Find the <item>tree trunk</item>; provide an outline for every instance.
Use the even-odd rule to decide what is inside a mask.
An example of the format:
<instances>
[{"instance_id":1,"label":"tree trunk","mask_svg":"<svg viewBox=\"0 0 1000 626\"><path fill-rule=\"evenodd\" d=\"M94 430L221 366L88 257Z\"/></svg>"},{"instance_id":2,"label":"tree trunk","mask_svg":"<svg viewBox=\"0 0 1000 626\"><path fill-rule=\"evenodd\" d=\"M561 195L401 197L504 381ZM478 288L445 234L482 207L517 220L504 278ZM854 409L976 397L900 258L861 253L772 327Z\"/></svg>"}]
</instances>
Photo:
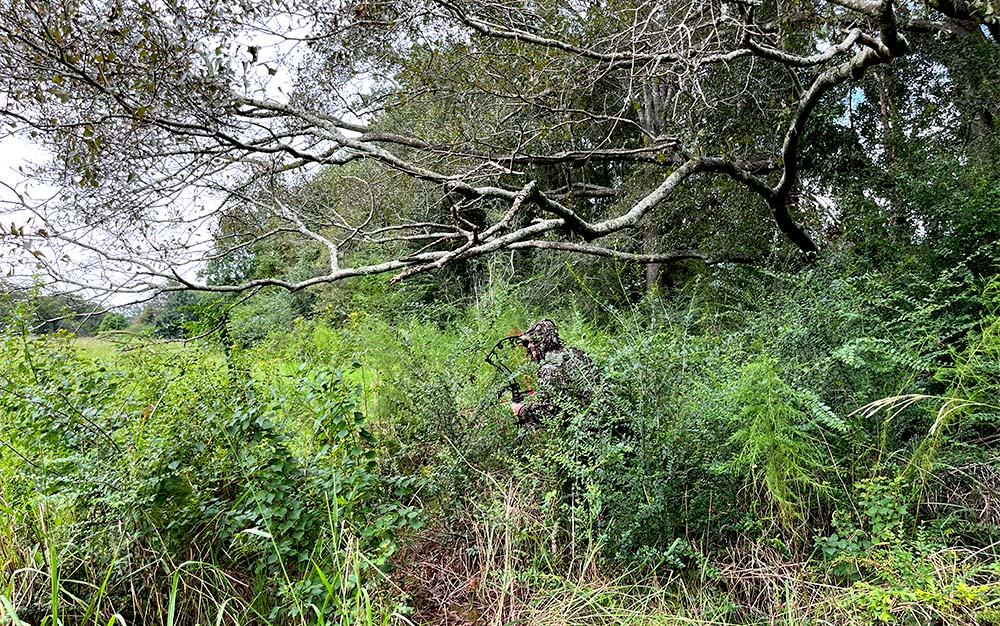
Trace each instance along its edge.
<instances>
[{"instance_id":1,"label":"tree trunk","mask_svg":"<svg viewBox=\"0 0 1000 626\"><path fill-rule=\"evenodd\" d=\"M642 86L642 101L638 112L639 122L642 128L647 134L647 144L652 142L663 133L666 110L665 103L670 101L671 88L657 81L651 81ZM660 230L654 216L650 215L647 220L643 233L642 250L648 254L658 253ZM651 263L646 265L644 274L646 292L663 287L664 271L663 265L659 263Z\"/></svg>"}]
</instances>

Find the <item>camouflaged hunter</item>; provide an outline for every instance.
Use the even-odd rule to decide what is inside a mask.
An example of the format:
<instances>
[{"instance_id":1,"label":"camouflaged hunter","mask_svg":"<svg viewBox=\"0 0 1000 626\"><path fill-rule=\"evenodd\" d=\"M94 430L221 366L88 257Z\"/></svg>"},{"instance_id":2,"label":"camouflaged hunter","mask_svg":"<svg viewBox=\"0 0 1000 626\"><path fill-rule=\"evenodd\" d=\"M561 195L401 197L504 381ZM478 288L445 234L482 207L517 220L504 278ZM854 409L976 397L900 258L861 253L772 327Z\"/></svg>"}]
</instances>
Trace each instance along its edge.
<instances>
[{"instance_id":1,"label":"camouflaged hunter","mask_svg":"<svg viewBox=\"0 0 1000 626\"><path fill-rule=\"evenodd\" d=\"M586 353L574 347L563 346L555 323L547 319L534 322L520 337L529 357L538 364L538 388L527 402L513 402L511 408L517 418L518 425L528 425L537 424L547 417L554 417L571 405L582 407L589 404L600 378L597 368Z\"/></svg>"}]
</instances>

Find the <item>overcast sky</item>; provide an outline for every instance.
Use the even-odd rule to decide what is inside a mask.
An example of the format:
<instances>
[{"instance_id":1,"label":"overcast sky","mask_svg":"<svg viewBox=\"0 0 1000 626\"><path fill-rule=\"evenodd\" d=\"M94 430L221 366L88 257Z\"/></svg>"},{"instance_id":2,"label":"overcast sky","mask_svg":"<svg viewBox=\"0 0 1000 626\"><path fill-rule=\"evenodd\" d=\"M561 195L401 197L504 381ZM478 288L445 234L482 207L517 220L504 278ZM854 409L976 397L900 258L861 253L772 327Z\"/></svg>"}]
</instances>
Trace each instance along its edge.
<instances>
[{"instance_id":1,"label":"overcast sky","mask_svg":"<svg viewBox=\"0 0 1000 626\"><path fill-rule=\"evenodd\" d=\"M7 186L13 187L33 198L38 198L50 196L55 192L54 188L31 181L19 168L23 167L28 171L31 164L45 162L45 152L39 147L31 144L17 136L7 136L0 139L0 182L5 184L0 186L0 200L13 202L16 198ZM8 226L10 206L5 206L0 212L4 217L4 226Z\"/></svg>"},{"instance_id":2,"label":"overcast sky","mask_svg":"<svg viewBox=\"0 0 1000 626\"><path fill-rule=\"evenodd\" d=\"M30 232L39 226L31 223L31 212L17 208L18 197L9 187L13 187L30 201L50 198L58 192L57 188L32 180L27 173L31 171L32 165L44 163L47 157L42 148L16 136L0 137L0 184L0 216L0 230L7 231L13 226L17 227L31 225ZM28 249L13 238L13 245L0 245L0 270L5 276L13 269L14 273L23 277L21 282L35 271L33 259ZM83 294L92 296L105 305L124 305L136 299L135 295L115 294Z\"/></svg>"}]
</instances>

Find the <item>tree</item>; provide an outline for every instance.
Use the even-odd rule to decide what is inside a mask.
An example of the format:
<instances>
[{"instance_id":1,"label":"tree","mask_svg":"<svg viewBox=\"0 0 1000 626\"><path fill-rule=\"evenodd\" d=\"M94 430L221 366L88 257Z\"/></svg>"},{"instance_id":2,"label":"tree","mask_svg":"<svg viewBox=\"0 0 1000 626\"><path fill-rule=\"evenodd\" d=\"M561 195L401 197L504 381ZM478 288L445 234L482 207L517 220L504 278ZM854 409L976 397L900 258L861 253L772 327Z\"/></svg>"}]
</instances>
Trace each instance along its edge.
<instances>
[{"instance_id":1,"label":"tree","mask_svg":"<svg viewBox=\"0 0 1000 626\"><path fill-rule=\"evenodd\" d=\"M19 327L21 323L26 323L30 332L40 334L49 334L61 331L83 336L93 336L106 315L102 304L67 293L41 294L34 290L23 290L0 284L0 331L7 330L12 327ZM11 325L16 320L21 320L17 324Z\"/></svg>"},{"instance_id":2,"label":"tree","mask_svg":"<svg viewBox=\"0 0 1000 626\"><path fill-rule=\"evenodd\" d=\"M112 331L119 331L128 328L129 324L128 320L124 314L117 312L108 312L102 318L97 332L102 333Z\"/></svg>"},{"instance_id":3,"label":"tree","mask_svg":"<svg viewBox=\"0 0 1000 626\"><path fill-rule=\"evenodd\" d=\"M0 113L6 123L45 142L57 158L47 174L63 191L45 204L30 206L35 225L3 236L27 241L39 270L70 284L110 284L139 292L165 283L230 292L272 284L294 290L355 276L391 272L396 280L500 251L569 251L642 263L738 261L772 252L775 230L807 261L819 255L825 210L809 174L836 166L813 132L858 96L849 86L911 53L917 40L978 41L997 47L996 0L918 6L883 0L815 0L790 6L778 0L579 1L349 0L331 5L301 1L204 5L196 2L0 0ZM255 244L282 236L320 249L325 269L297 279L266 277L203 285L191 277L194 266L226 259L233 268ZM337 169L327 198L303 195L308 177L321 167ZM657 249L665 229L714 248ZM717 227L755 249L725 249L728 239L705 235ZM87 271L66 274L65 256ZM710 191L702 197L683 196L681 190Z\"/></svg>"},{"instance_id":4,"label":"tree","mask_svg":"<svg viewBox=\"0 0 1000 626\"><path fill-rule=\"evenodd\" d=\"M160 338L175 339L184 337L187 325L198 320L199 294L181 291L172 293L163 298L162 306L152 319L153 334Z\"/></svg>"}]
</instances>

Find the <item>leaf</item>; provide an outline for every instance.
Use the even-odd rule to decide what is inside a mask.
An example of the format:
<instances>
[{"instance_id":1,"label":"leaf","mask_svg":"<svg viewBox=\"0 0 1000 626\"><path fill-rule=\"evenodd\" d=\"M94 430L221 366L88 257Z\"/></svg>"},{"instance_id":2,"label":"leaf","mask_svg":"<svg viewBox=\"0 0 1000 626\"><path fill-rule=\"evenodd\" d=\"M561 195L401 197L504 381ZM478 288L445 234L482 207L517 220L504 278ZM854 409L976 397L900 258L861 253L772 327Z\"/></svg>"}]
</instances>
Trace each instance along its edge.
<instances>
[{"instance_id":1,"label":"leaf","mask_svg":"<svg viewBox=\"0 0 1000 626\"><path fill-rule=\"evenodd\" d=\"M272 535L268 532L255 527L242 530L239 534L248 534L260 537L267 539L273 539Z\"/></svg>"}]
</instances>

